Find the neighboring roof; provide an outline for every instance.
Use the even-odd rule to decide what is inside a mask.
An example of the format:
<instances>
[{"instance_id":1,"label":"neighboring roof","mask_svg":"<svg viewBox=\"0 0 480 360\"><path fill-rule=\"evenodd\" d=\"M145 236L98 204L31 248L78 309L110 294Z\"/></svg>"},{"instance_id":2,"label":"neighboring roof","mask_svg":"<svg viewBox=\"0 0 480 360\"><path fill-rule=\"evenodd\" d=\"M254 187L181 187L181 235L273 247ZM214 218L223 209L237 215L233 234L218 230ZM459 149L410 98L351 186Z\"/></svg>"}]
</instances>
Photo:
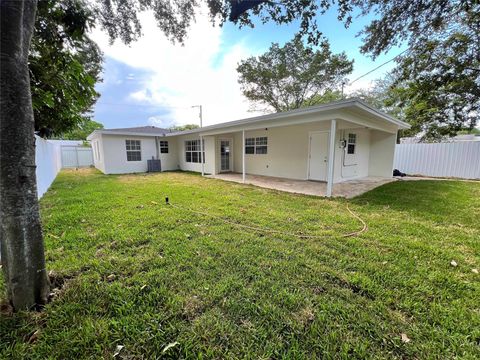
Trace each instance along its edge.
<instances>
[{"instance_id":1,"label":"neighboring roof","mask_svg":"<svg viewBox=\"0 0 480 360\"><path fill-rule=\"evenodd\" d=\"M329 103L297 109L289 111L270 114L237 120L208 126L191 130L172 132L170 130L151 127L143 127L146 128L153 128L158 130L158 132L139 132L133 129L143 129L141 128L111 129L109 130L96 130L86 138L89 139L95 133L99 133L125 135L164 136L171 136L196 133L205 132L217 129L242 125L248 125L264 121L287 118L296 116L329 111L353 108L359 109L367 112L375 116L380 119L396 126L400 129L406 129L411 128L409 124L394 118L372 107L360 99L352 98Z\"/></svg>"},{"instance_id":2,"label":"neighboring roof","mask_svg":"<svg viewBox=\"0 0 480 360\"><path fill-rule=\"evenodd\" d=\"M153 126L144 126L140 127L123 128L107 129L102 129L96 130L89 135L87 139L91 138L93 134L105 134L122 135L155 136L166 136L164 135L173 131L169 129L165 129Z\"/></svg>"}]
</instances>

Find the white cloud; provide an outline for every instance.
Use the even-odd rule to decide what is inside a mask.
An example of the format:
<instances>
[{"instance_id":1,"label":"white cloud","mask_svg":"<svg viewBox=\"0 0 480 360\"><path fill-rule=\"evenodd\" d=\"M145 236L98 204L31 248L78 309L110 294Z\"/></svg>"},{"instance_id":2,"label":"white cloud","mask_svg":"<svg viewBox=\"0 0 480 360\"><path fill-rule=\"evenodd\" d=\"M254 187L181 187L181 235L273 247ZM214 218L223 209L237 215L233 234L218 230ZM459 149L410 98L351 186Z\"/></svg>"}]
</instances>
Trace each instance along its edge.
<instances>
[{"instance_id":1,"label":"white cloud","mask_svg":"<svg viewBox=\"0 0 480 360\"><path fill-rule=\"evenodd\" d=\"M171 107L171 114L163 119L159 116L152 120L157 123L172 122L179 124L198 123L198 109L191 108L192 105L203 104L203 125L208 125L256 115L248 112L249 104L241 93L237 78L236 66L240 60L264 50L247 48L242 42L231 44L222 43L222 29L211 25L207 17L198 15L197 22L189 29L189 36L184 45L172 44L158 28L151 13L144 13L140 15L144 35L136 42L128 46L118 42L110 47L106 35L99 31L95 31L92 35L106 55L135 68L147 70L153 74L150 78L141 82L142 90L130 93L124 100L158 106L165 105ZM135 78L135 74L128 74L127 80Z\"/></svg>"},{"instance_id":2,"label":"white cloud","mask_svg":"<svg viewBox=\"0 0 480 360\"><path fill-rule=\"evenodd\" d=\"M167 118L163 116L153 116L148 118L148 124L154 126L162 128L169 128L179 124L174 120L170 118Z\"/></svg>"}]
</instances>

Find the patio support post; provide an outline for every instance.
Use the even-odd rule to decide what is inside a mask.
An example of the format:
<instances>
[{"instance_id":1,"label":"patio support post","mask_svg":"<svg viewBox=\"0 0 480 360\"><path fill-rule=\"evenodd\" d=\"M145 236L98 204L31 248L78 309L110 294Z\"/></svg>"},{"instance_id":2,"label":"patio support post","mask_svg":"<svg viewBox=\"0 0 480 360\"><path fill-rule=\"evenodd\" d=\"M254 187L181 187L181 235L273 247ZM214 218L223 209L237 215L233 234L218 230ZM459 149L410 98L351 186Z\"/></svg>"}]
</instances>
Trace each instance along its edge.
<instances>
[{"instance_id":1,"label":"patio support post","mask_svg":"<svg viewBox=\"0 0 480 360\"><path fill-rule=\"evenodd\" d=\"M203 137L204 136L200 135L201 147L201 152L200 156L201 164L201 175L204 176L204 144Z\"/></svg>"},{"instance_id":2,"label":"patio support post","mask_svg":"<svg viewBox=\"0 0 480 360\"><path fill-rule=\"evenodd\" d=\"M330 135L328 153L329 151L328 160L327 185L327 189L326 196L331 198L333 188L334 172L335 149L336 127L336 120L332 118L331 122Z\"/></svg>"},{"instance_id":3,"label":"patio support post","mask_svg":"<svg viewBox=\"0 0 480 360\"><path fill-rule=\"evenodd\" d=\"M242 166L242 182L245 183L245 130L242 130Z\"/></svg>"}]
</instances>

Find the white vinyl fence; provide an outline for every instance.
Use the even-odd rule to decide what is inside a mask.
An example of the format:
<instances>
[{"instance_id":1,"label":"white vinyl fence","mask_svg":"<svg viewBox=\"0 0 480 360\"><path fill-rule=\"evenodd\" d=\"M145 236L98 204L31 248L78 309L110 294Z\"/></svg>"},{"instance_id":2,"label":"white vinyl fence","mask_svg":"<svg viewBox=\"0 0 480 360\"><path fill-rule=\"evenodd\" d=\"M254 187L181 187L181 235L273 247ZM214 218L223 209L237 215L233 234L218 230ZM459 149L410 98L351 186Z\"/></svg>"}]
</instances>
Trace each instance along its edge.
<instances>
[{"instance_id":1,"label":"white vinyl fence","mask_svg":"<svg viewBox=\"0 0 480 360\"><path fill-rule=\"evenodd\" d=\"M64 168L90 167L93 163L92 148L81 146L82 141L47 140L35 136L36 142L36 171L38 196L40 199L48 189L56 177L59 171Z\"/></svg>"},{"instance_id":2,"label":"white vinyl fence","mask_svg":"<svg viewBox=\"0 0 480 360\"><path fill-rule=\"evenodd\" d=\"M69 168L88 167L93 165L93 158L92 149L89 147L71 146L67 146L63 145L62 147L61 145L62 165L63 168Z\"/></svg>"},{"instance_id":3,"label":"white vinyl fence","mask_svg":"<svg viewBox=\"0 0 480 360\"><path fill-rule=\"evenodd\" d=\"M480 179L480 142L476 141L466 141L464 142L440 143L425 143L403 144L397 144L395 151L394 168L409 175L416 175L438 177L451 177L469 179Z\"/></svg>"},{"instance_id":4,"label":"white vinyl fence","mask_svg":"<svg viewBox=\"0 0 480 360\"><path fill-rule=\"evenodd\" d=\"M61 160L60 146L57 145L47 140L45 140L35 135L36 155L36 172L38 196L40 199L48 189L62 167Z\"/></svg>"}]
</instances>

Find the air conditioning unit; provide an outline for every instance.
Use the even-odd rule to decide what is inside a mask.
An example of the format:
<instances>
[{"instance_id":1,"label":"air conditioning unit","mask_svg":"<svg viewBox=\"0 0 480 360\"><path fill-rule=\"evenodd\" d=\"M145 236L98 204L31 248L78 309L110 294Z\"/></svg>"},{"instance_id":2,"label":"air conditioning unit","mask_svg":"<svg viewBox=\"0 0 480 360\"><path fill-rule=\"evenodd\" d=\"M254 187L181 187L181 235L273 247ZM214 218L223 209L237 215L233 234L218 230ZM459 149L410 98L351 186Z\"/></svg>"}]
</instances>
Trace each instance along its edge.
<instances>
[{"instance_id":1,"label":"air conditioning unit","mask_svg":"<svg viewBox=\"0 0 480 360\"><path fill-rule=\"evenodd\" d=\"M159 159L155 159L151 158L153 159L147 160L147 172L160 172L161 170L161 160Z\"/></svg>"}]
</instances>

